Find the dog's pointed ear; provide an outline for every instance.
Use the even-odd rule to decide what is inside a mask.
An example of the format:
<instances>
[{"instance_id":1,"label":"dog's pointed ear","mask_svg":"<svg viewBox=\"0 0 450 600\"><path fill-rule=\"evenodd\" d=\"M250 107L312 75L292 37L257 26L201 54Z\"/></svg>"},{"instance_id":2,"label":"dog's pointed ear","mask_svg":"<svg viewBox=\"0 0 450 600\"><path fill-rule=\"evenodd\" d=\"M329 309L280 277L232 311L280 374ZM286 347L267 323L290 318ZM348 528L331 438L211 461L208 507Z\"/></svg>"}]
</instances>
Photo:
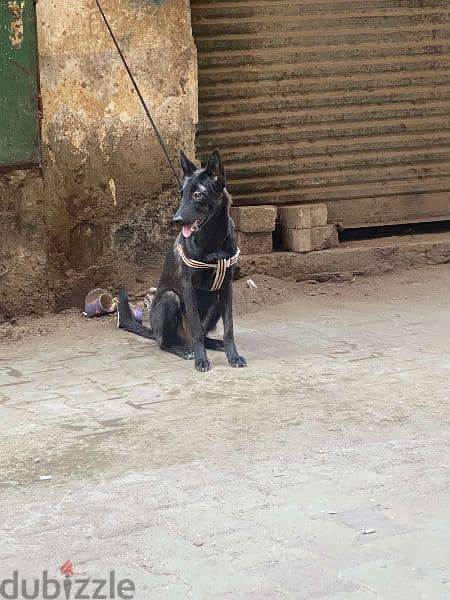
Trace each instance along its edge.
<instances>
[{"instance_id":1,"label":"dog's pointed ear","mask_svg":"<svg viewBox=\"0 0 450 600\"><path fill-rule=\"evenodd\" d=\"M225 186L225 175L222 160L219 153L218 149L215 149L211 155L206 166L206 173L210 176L218 179L222 181Z\"/></svg>"},{"instance_id":2,"label":"dog's pointed ear","mask_svg":"<svg viewBox=\"0 0 450 600\"><path fill-rule=\"evenodd\" d=\"M180 163L185 177L189 177L193 175L193 174L197 169L196 165L191 161L189 160L183 151L184 150L180 150Z\"/></svg>"}]
</instances>

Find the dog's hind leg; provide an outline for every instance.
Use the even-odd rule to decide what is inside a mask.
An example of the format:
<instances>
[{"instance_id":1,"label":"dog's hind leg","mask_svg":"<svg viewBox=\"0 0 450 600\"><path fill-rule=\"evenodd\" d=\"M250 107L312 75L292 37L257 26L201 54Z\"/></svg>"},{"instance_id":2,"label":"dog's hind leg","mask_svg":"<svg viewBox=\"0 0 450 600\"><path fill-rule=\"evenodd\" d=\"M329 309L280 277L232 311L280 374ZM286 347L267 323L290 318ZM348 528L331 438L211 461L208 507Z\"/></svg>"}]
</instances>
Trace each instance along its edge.
<instances>
[{"instance_id":1,"label":"dog's hind leg","mask_svg":"<svg viewBox=\"0 0 450 600\"><path fill-rule=\"evenodd\" d=\"M161 346L161 349L177 356L186 360L194 359L194 353L191 347L183 346L179 346L174 345L166 347Z\"/></svg>"},{"instance_id":2,"label":"dog's hind leg","mask_svg":"<svg viewBox=\"0 0 450 600\"><path fill-rule=\"evenodd\" d=\"M174 291L167 291L160 296L152 308L151 320L153 329L157 340L161 349L168 352L185 359L192 359L194 355L191 347L184 344L184 340L180 337L180 325L182 320L181 305L179 296Z\"/></svg>"}]
</instances>

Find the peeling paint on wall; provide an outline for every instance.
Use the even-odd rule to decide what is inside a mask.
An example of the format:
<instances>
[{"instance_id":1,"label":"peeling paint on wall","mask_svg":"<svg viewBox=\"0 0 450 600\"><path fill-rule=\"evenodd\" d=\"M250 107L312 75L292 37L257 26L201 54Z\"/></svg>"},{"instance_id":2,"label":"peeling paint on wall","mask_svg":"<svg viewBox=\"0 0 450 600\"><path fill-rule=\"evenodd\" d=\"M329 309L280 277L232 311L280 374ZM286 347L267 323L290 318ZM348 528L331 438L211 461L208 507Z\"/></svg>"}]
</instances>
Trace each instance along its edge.
<instances>
[{"instance_id":1,"label":"peeling paint on wall","mask_svg":"<svg viewBox=\"0 0 450 600\"><path fill-rule=\"evenodd\" d=\"M159 7L163 2L165 0L131 0L136 4L142 4L146 5L155 6Z\"/></svg>"},{"instance_id":2,"label":"peeling paint on wall","mask_svg":"<svg viewBox=\"0 0 450 600\"><path fill-rule=\"evenodd\" d=\"M41 91L44 110L42 124L43 178L14 189L0 175L0 264L9 269L0 281L0 314L3 307L18 314L49 306L59 309L69 306L81 306L86 293L99 282L114 289L122 281L132 290L134 275L146 278L173 240L172 217L178 201L178 194L164 156L99 14L91 0L40 0L37 4ZM194 137L197 118L197 61L190 20L189 0L104 0L103 6L175 162L181 146L194 157ZM29 43L26 15L32 0L3 0L6 15L7 33L4 41L13 55L9 37L11 14L7 6L12 6L18 16L24 1L24 36L22 50ZM14 272L17 247L25 248L26 256Z\"/></svg>"},{"instance_id":3,"label":"peeling paint on wall","mask_svg":"<svg viewBox=\"0 0 450 600\"><path fill-rule=\"evenodd\" d=\"M10 14L10 35L9 37L12 47L16 49L20 49L22 45L23 41L24 32L23 21L23 13L25 2L23 1L19 2L16 0L12 0L8 2L8 6Z\"/></svg>"}]
</instances>

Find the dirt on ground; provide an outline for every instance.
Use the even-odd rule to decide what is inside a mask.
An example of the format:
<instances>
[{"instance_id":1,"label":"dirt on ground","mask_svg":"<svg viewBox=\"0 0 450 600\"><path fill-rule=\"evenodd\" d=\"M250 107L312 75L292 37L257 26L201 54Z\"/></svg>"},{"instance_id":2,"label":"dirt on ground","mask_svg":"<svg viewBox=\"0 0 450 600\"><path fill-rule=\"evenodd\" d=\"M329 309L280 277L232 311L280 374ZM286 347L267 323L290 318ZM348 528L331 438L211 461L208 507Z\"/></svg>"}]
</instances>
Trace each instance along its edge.
<instances>
[{"instance_id":1,"label":"dirt on ground","mask_svg":"<svg viewBox=\"0 0 450 600\"><path fill-rule=\"evenodd\" d=\"M327 295L330 299L358 296L369 296L382 299L384 292L383 280L389 281L391 286L409 284L423 286L423 268L407 270L401 274L387 275L383 277L358 277L343 281L330 281L321 283L314 280L303 282L286 281L272 277L258 274L238 280L234 284L234 312L236 316L257 312L264 309L293 299L297 297ZM67 330L80 327L91 327L94 322L95 327L109 328L115 325L116 315L108 315L92 320L82 315L82 306L78 308L67 309L57 314L29 316L0 321L0 342L17 341L30 336L43 336L61 329ZM142 298L148 290L148 286L138 284L134 287L136 294L129 294L132 301ZM427 274L440 267L427 267Z\"/></svg>"},{"instance_id":2,"label":"dirt on ground","mask_svg":"<svg viewBox=\"0 0 450 600\"><path fill-rule=\"evenodd\" d=\"M251 278L246 278L235 282L234 287L234 305L236 315L241 315L250 312L288 300L304 292L308 286L304 284L283 281L272 277L260 275L255 275ZM68 329L81 326L88 320L82 313L82 305L79 309L75 308L67 309L57 314L50 314L42 316L29 316L7 320L0 324L0 341L18 340L24 337L45 335L61 328ZM130 295L130 299L135 300L142 299L148 291L148 287L138 284L134 287L135 293ZM94 320L99 327L110 327L116 320L115 315L109 316L107 315ZM247 283L251 279L254 285Z\"/></svg>"}]
</instances>

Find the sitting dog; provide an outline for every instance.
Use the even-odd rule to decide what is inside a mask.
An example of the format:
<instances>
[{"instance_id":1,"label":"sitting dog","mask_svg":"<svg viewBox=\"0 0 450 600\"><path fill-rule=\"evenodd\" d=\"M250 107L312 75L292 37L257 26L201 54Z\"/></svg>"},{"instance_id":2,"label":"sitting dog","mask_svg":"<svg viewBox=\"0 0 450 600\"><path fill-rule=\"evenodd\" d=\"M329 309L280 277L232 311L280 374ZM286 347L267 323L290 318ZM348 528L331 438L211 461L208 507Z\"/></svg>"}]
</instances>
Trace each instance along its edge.
<instances>
[{"instance_id":1,"label":"sitting dog","mask_svg":"<svg viewBox=\"0 0 450 600\"><path fill-rule=\"evenodd\" d=\"M184 179L181 191L181 204L173 219L174 224L182 228L167 256L161 277L150 311L150 328L145 327L136 320L131 312L126 291L121 289L119 308L119 326L126 330L158 342L161 349L186 359L195 358L195 369L204 372L211 368L205 349L225 351L229 364L233 367L245 367L247 363L243 357L238 354L234 340L232 302L232 286L234 267L239 255L234 233L234 224L230 217L230 197L227 191L224 171L219 152L215 149L204 168L199 168L181 151L180 158ZM206 335L214 330L220 317L224 320L224 341L210 338Z\"/></svg>"}]
</instances>

